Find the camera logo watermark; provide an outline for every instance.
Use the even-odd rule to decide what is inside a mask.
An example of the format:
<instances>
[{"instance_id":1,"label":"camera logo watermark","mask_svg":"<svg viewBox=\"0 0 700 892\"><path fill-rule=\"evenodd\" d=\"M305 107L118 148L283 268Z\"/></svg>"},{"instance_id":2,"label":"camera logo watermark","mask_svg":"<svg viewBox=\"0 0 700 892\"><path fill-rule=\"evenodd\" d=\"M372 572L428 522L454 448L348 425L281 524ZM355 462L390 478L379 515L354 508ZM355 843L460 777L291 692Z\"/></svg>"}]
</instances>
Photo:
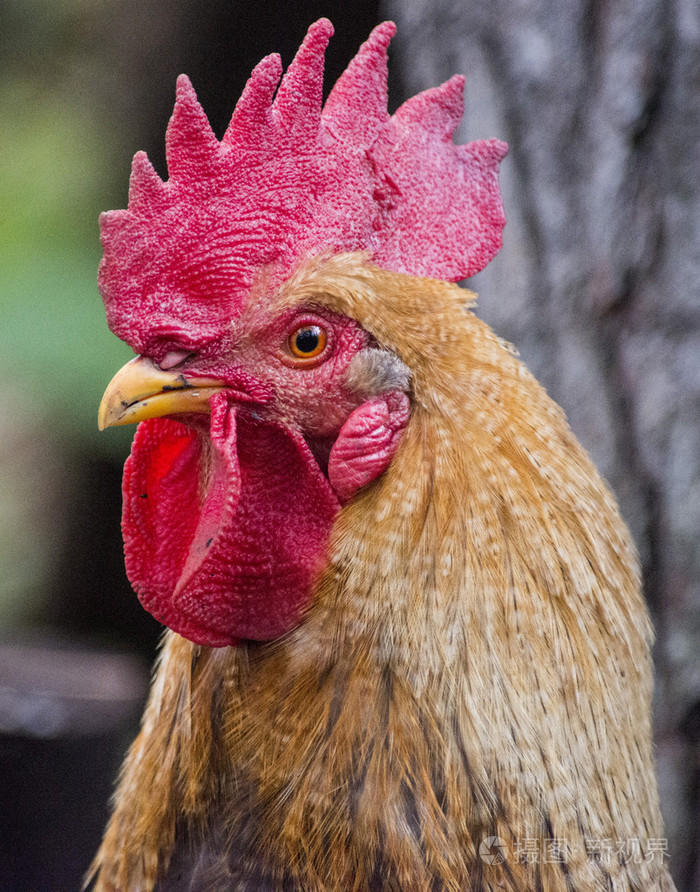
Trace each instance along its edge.
<instances>
[{"instance_id":1,"label":"camera logo watermark","mask_svg":"<svg viewBox=\"0 0 700 892\"><path fill-rule=\"evenodd\" d=\"M479 857L486 863L490 865L498 865L503 863L508 860L509 854L509 848L505 841L496 836L491 836L483 839L479 846Z\"/></svg>"}]
</instances>

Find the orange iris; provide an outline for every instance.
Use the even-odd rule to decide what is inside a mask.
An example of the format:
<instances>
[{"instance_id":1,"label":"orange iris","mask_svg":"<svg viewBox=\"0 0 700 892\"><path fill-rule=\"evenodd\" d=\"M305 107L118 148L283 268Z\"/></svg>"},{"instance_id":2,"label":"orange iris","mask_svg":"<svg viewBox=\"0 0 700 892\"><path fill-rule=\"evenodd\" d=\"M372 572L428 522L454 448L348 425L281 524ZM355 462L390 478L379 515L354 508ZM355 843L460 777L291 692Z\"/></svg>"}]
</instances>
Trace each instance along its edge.
<instances>
[{"instance_id":1,"label":"orange iris","mask_svg":"<svg viewBox=\"0 0 700 892\"><path fill-rule=\"evenodd\" d=\"M317 325L304 325L295 330L290 336L288 342L290 351L294 357L301 359L309 359L317 357L324 351L327 343L327 335L324 329Z\"/></svg>"}]
</instances>

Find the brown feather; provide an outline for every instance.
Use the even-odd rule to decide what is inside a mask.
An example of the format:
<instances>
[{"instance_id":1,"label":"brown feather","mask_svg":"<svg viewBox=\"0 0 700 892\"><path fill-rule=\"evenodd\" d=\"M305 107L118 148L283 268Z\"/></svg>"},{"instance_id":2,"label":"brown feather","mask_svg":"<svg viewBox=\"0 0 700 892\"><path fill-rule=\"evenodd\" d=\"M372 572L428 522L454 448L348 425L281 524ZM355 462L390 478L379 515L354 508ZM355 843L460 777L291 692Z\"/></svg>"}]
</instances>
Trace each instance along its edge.
<instances>
[{"instance_id":1,"label":"brown feather","mask_svg":"<svg viewBox=\"0 0 700 892\"><path fill-rule=\"evenodd\" d=\"M313 607L301 625L281 641L216 650L198 647L168 632L140 734L128 755L115 799L114 814L94 866L98 892L153 889L159 877L167 890L171 852L215 837L221 885L193 885L203 889L403 890L637 890L674 889L658 856L648 861L598 863L586 854L586 840L661 838L650 731L651 630L642 598L635 550L610 493L552 401L507 346L467 309L472 295L450 284L382 271L355 254L308 261L275 297L276 306L317 305L354 317L411 370L413 412L401 446L389 470L344 507L334 528L327 566L317 582ZM567 863L523 863L512 857L501 866L485 864L476 854L483 838L500 835L512 848L526 838L567 840Z\"/></svg>"}]
</instances>

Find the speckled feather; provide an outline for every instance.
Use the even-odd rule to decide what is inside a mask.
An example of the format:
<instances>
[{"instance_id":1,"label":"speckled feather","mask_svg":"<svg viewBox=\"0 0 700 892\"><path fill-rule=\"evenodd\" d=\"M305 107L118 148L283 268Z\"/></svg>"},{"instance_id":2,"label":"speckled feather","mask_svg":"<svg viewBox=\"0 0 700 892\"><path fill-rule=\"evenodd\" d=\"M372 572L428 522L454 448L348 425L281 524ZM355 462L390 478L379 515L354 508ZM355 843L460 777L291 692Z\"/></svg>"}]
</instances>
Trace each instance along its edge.
<instances>
[{"instance_id":1,"label":"speckled feather","mask_svg":"<svg viewBox=\"0 0 700 892\"><path fill-rule=\"evenodd\" d=\"M388 471L344 506L334 525L327 563L303 623L280 641L217 650L198 646L167 632L142 729L126 760L110 824L95 863L97 892L169 890L436 890L673 890L672 880L657 856L641 863L598 863L586 855L586 839L651 839L663 836L656 793L650 731L650 627L640 591L637 559L614 499L567 426L563 414L504 343L468 310L469 294L447 283L379 270L358 254L308 260L275 296L278 306L316 304L356 319L411 371L412 414L401 445ZM476 854L481 839L496 835L512 846L524 838L565 838L570 846L566 863L486 865Z\"/></svg>"}]
</instances>

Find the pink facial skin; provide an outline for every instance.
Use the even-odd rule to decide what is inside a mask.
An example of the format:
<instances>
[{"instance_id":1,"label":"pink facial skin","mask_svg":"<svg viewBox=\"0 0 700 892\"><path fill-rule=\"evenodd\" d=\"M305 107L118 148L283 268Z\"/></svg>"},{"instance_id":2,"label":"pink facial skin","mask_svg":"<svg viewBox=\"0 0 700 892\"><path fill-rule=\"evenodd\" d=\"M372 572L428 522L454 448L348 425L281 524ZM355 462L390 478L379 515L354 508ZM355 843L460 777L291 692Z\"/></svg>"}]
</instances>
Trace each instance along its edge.
<instances>
[{"instance_id":1,"label":"pink facial skin","mask_svg":"<svg viewBox=\"0 0 700 892\"><path fill-rule=\"evenodd\" d=\"M181 369L184 376L214 375L229 386L211 398L211 415L148 419L140 424L125 468L123 528L128 576L144 606L170 628L201 645L227 646L244 639L267 640L281 636L298 624L309 605L313 583L323 563L328 538L340 507L387 468L397 449L410 412L408 396L396 391L369 398L347 389L343 383L351 359L371 342L369 336L355 321L315 308L287 312L271 321L260 308L247 314L245 327L235 328L218 350L198 355L178 346L171 326L168 339L154 337L151 359L171 369ZM328 338L323 352L310 360L294 357L288 347L295 330L311 325L322 327Z\"/></svg>"}]
</instances>

